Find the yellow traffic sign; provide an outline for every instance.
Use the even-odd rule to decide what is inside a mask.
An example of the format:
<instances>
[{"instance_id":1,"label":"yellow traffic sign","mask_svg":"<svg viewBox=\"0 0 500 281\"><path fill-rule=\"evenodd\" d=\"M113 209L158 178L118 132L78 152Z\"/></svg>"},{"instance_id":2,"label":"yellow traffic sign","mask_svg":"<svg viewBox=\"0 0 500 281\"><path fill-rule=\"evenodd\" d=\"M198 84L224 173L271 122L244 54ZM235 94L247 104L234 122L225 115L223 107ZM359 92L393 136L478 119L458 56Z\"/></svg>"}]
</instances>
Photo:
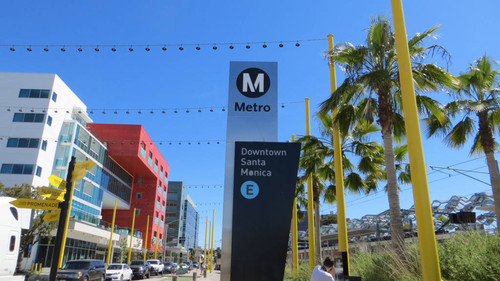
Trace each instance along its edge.
<instances>
[{"instance_id":1,"label":"yellow traffic sign","mask_svg":"<svg viewBox=\"0 0 500 281\"><path fill-rule=\"evenodd\" d=\"M46 222L58 221L60 216L60 209L59 211L47 213L43 218L43 221Z\"/></svg>"},{"instance_id":2,"label":"yellow traffic sign","mask_svg":"<svg viewBox=\"0 0 500 281\"><path fill-rule=\"evenodd\" d=\"M50 175L52 176L49 176L49 180L50 184L51 185L57 188L64 189L66 188L66 181L54 175Z\"/></svg>"},{"instance_id":3,"label":"yellow traffic sign","mask_svg":"<svg viewBox=\"0 0 500 281\"><path fill-rule=\"evenodd\" d=\"M35 209L52 210L59 210L59 201L53 200L28 199L22 198L20 198L10 202L13 205L19 208Z\"/></svg>"},{"instance_id":4,"label":"yellow traffic sign","mask_svg":"<svg viewBox=\"0 0 500 281\"><path fill-rule=\"evenodd\" d=\"M93 161L90 160L86 161L77 163L74 165L74 169L72 173L72 180L73 182L84 178L88 170L92 168L95 164Z\"/></svg>"},{"instance_id":5,"label":"yellow traffic sign","mask_svg":"<svg viewBox=\"0 0 500 281\"><path fill-rule=\"evenodd\" d=\"M47 198L56 200L60 201L64 201L64 195L66 192L67 191L48 187L40 187L36 189L40 195Z\"/></svg>"}]
</instances>

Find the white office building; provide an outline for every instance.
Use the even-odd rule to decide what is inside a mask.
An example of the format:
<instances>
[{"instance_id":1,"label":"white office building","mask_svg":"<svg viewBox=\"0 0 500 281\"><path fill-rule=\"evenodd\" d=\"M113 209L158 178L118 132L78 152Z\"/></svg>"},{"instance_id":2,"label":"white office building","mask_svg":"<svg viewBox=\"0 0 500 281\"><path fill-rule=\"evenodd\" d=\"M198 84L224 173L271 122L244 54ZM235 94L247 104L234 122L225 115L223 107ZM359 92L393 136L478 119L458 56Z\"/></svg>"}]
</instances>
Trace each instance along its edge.
<instances>
[{"instance_id":1,"label":"white office building","mask_svg":"<svg viewBox=\"0 0 500 281\"><path fill-rule=\"evenodd\" d=\"M75 182L75 189L71 212L64 260L87 258L98 259L105 259L110 233L110 224L101 220L101 209L113 209L116 200L119 209L129 209L130 205L133 177L108 156L106 144L101 142L88 131L85 125L92 121L86 113L87 107L67 85L55 74L0 73L0 182L7 186L12 186L26 183L36 187L49 185L48 177L53 174L66 180L68 163L74 155L77 162L92 160L96 163L83 180ZM53 248L48 239L42 239L39 244L32 248L30 255L25 260L25 267L29 268L33 262L49 266ZM130 242L129 229L114 228L116 233L113 237L115 252L119 247L118 240L125 239ZM133 245L137 250L142 246L141 232L135 232Z\"/></svg>"}]
</instances>

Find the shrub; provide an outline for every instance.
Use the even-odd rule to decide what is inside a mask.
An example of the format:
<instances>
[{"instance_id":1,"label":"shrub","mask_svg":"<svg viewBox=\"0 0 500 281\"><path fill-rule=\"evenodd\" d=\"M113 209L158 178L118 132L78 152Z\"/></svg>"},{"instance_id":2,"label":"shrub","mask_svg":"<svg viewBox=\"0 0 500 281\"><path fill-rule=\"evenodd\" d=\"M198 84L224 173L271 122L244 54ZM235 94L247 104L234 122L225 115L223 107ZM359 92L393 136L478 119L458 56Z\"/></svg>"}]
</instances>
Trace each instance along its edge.
<instances>
[{"instance_id":1,"label":"shrub","mask_svg":"<svg viewBox=\"0 0 500 281\"><path fill-rule=\"evenodd\" d=\"M492 281L500 279L500 235L488 235L483 232L477 231L468 232L457 234L454 237L439 245L439 252L442 276L444 280L465 280Z\"/></svg>"}]
</instances>

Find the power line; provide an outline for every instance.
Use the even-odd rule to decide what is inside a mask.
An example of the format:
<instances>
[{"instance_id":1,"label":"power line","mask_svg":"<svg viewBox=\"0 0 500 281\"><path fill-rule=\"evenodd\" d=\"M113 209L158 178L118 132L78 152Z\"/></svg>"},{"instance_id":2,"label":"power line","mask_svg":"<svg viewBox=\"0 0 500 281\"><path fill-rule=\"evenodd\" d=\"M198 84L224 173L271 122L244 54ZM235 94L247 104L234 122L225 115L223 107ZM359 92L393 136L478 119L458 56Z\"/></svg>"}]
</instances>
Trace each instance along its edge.
<instances>
[{"instance_id":1,"label":"power line","mask_svg":"<svg viewBox=\"0 0 500 281\"><path fill-rule=\"evenodd\" d=\"M65 114L74 113L103 114L142 114L168 114L191 113L196 113L209 112L211 113L220 111L224 112L227 110L227 106L210 106L188 107L179 107L157 108L89 108L85 110L78 108L54 107L47 109L47 107L34 107L14 105L0 105L0 109L2 109L11 112L18 112L35 113L39 112L44 113L48 112L57 114L60 113ZM304 101L293 101L291 102L282 102L278 104L282 108L286 108L286 105L304 103Z\"/></svg>"},{"instance_id":2,"label":"power line","mask_svg":"<svg viewBox=\"0 0 500 281\"><path fill-rule=\"evenodd\" d=\"M231 50L235 49L238 46L243 46L247 49L251 49L251 47L259 45L265 49L270 46L274 45L280 48L285 47L285 44L292 44L296 47L300 47L302 42L327 41L326 37L320 39L310 39L288 40L253 41L202 43L170 43L138 44L0 44L0 47L8 47L10 51L14 52L20 48L26 48L25 51L32 52L35 48L40 48L45 52L49 52L53 47L64 53L72 50L81 53L85 50L92 50L95 52L99 52L103 50L107 50L112 52L116 52L123 49L132 52L140 48L147 52L153 51L155 48L164 52L173 48L183 52L185 48L190 47L194 50L198 51L202 49L202 47L208 47L214 51L218 50L222 46L226 46Z\"/></svg>"}]
</instances>

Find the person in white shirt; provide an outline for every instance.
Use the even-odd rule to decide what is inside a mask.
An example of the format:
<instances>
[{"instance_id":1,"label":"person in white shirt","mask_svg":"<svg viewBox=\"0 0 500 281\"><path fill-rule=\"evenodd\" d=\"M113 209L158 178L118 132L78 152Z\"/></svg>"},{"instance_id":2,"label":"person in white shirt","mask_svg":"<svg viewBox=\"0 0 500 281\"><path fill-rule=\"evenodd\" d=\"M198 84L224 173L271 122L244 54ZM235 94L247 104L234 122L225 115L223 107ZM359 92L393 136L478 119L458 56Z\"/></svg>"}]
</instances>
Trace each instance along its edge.
<instances>
[{"instance_id":1,"label":"person in white shirt","mask_svg":"<svg viewBox=\"0 0 500 281\"><path fill-rule=\"evenodd\" d=\"M323 266L318 265L314 268L310 281L335 281L334 263L332 259L330 257L326 257L323 263Z\"/></svg>"}]
</instances>

